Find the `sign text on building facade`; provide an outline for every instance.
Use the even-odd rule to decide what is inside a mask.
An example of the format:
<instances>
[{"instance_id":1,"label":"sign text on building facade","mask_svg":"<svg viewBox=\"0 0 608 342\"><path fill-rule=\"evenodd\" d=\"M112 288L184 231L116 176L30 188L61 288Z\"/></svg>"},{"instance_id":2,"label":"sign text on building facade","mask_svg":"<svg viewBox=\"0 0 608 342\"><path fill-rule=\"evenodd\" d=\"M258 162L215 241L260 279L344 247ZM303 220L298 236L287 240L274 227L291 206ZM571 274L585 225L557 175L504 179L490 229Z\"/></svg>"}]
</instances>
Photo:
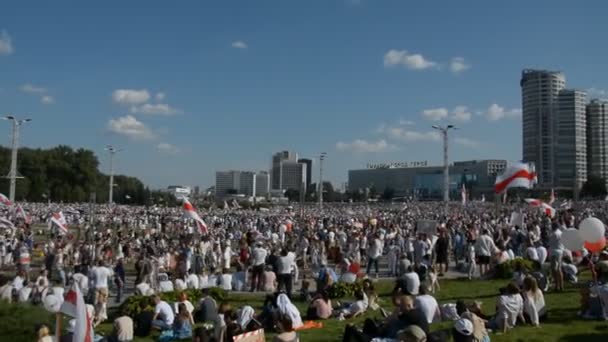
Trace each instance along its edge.
<instances>
[{"instance_id":1,"label":"sign text on building facade","mask_svg":"<svg viewBox=\"0 0 608 342\"><path fill-rule=\"evenodd\" d=\"M379 163L368 163L367 166L368 169L379 169L402 168L425 167L429 165L427 165L427 161L417 161L413 162L401 162Z\"/></svg>"}]
</instances>

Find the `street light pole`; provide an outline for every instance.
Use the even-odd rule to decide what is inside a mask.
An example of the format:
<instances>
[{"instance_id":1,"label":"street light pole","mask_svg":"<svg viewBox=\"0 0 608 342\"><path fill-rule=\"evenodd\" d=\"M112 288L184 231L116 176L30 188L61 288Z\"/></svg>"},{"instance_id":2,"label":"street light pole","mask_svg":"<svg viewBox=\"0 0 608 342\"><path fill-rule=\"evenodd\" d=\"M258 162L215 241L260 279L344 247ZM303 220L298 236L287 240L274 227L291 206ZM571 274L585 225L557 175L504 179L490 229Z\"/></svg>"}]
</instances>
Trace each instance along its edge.
<instances>
[{"instance_id":1,"label":"street light pole","mask_svg":"<svg viewBox=\"0 0 608 342\"><path fill-rule=\"evenodd\" d=\"M449 167L448 144L448 131L451 129L458 129L452 125L448 125L444 127L442 126L433 125L432 128L439 130L441 132L443 140L443 160L444 164L443 177L443 201L447 204L449 201Z\"/></svg>"},{"instance_id":2,"label":"street light pole","mask_svg":"<svg viewBox=\"0 0 608 342\"><path fill-rule=\"evenodd\" d=\"M14 203L15 197L16 183L16 179L22 177L18 177L17 172L18 145L19 137L19 127L23 124L32 120L28 118L24 119L18 119L11 115L7 115L2 119L12 121L12 139L11 143L12 147L11 160L11 165L9 173L6 177L10 179L9 200Z\"/></svg>"},{"instance_id":3,"label":"street light pole","mask_svg":"<svg viewBox=\"0 0 608 342\"><path fill-rule=\"evenodd\" d=\"M107 145L105 149L105 150L109 152L110 156L110 171L109 192L109 197L108 202L111 206L113 203L113 198L114 178L114 170L113 159L115 154L121 151L122 151L122 149L118 149L114 147L111 145Z\"/></svg>"},{"instance_id":4,"label":"street light pole","mask_svg":"<svg viewBox=\"0 0 608 342\"><path fill-rule=\"evenodd\" d=\"M321 211L323 208L323 162L327 154L326 152L322 152L319 157L320 163L320 168L319 185L318 190L319 188L319 207Z\"/></svg>"}]
</instances>

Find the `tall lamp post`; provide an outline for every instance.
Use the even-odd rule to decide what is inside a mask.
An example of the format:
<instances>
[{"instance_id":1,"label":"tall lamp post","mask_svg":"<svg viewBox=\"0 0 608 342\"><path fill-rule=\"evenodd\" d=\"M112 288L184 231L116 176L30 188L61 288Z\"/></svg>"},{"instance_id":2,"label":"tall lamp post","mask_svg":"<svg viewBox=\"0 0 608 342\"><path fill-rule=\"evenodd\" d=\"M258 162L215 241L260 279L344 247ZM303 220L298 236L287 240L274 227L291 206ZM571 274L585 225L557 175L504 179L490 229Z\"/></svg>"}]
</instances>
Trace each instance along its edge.
<instances>
[{"instance_id":1,"label":"tall lamp post","mask_svg":"<svg viewBox=\"0 0 608 342\"><path fill-rule=\"evenodd\" d=\"M443 178L444 176L443 183L443 201L447 204L449 201L449 172L448 141L448 131L451 129L458 129L452 125L448 125L444 127L443 126L433 125L432 128L440 131L442 135L443 141L443 155L444 163Z\"/></svg>"},{"instance_id":2,"label":"tall lamp post","mask_svg":"<svg viewBox=\"0 0 608 342\"><path fill-rule=\"evenodd\" d=\"M113 147L112 145L107 145L105 149L105 150L109 152L110 156L110 171L109 192L109 197L108 202L110 205L113 204L113 198L114 178L114 174L113 159L115 154L121 151L122 151L122 149Z\"/></svg>"},{"instance_id":3,"label":"tall lamp post","mask_svg":"<svg viewBox=\"0 0 608 342\"><path fill-rule=\"evenodd\" d=\"M16 179L18 178L17 169L18 146L19 136L19 127L25 123L33 120L29 118L23 119L18 119L11 115L8 115L1 118L3 119L12 121L12 143L11 141L12 148L11 161L11 165L9 173L6 177L10 179L10 183L9 198L12 203L15 199Z\"/></svg>"},{"instance_id":4,"label":"tall lamp post","mask_svg":"<svg viewBox=\"0 0 608 342\"><path fill-rule=\"evenodd\" d=\"M319 207L321 211L323 208L323 162L328 154L326 152L322 152L319 157L320 165L319 188L318 186L319 192Z\"/></svg>"}]
</instances>

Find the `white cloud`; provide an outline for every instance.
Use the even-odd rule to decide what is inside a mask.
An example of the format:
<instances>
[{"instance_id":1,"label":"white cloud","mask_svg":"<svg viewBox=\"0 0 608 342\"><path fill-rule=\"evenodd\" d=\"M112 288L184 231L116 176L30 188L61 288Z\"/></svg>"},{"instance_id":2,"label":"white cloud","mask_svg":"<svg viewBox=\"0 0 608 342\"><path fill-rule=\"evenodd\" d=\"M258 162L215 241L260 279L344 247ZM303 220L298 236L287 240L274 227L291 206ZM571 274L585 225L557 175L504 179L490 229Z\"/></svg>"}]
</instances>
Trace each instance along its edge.
<instances>
[{"instance_id":1,"label":"white cloud","mask_svg":"<svg viewBox=\"0 0 608 342\"><path fill-rule=\"evenodd\" d=\"M42 87L38 87L28 83L29 84L24 84L24 85L20 87L20 90L26 93L35 94L42 94L47 92L47 89Z\"/></svg>"},{"instance_id":2,"label":"white cloud","mask_svg":"<svg viewBox=\"0 0 608 342\"><path fill-rule=\"evenodd\" d=\"M173 115L178 113L177 109L171 107L167 104L151 104L147 103L140 106L132 106L130 110L132 113L156 115Z\"/></svg>"},{"instance_id":3,"label":"white cloud","mask_svg":"<svg viewBox=\"0 0 608 342\"><path fill-rule=\"evenodd\" d=\"M470 120L472 116L471 112L470 112L466 106L458 106L453 109L451 116L450 116L452 120L460 122L466 122Z\"/></svg>"},{"instance_id":4,"label":"white cloud","mask_svg":"<svg viewBox=\"0 0 608 342\"><path fill-rule=\"evenodd\" d=\"M350 151L356 153L377 153L386 152L397 148L393 145L389 144L386 140L382 139L375 142L371 141L361 140L363 139L358 139L348 143L344 142L338 142L336 145L336 149L340 151Z\"/></svg>"},{"instance_id":5,"label":"white cloud","mask_svg":"<svg viewBox=\"0 0 608 342\"><path fill-rule=\"evenodd\" d=\"M145 89L140 90L128 89L118 89L113 91L112 97L113 101L118 104L127 105L135 105L147 102L150 98L150 93Z\"/></svg>"},{"instance_id":6,"label":"white cloud","mask_svg":"<svg viewBox=\"0 0 608 342\"><path fill-rule=\"evenodd\" d=\"M506 118L519 118L522 114L521 109L510 109L508 110L502 107L497 104L492 104L488 109L485 114L488 120L493 121L500 120Z\"/></svg>"},{"instance_id":7,"label":"white cloud","mask_svg":"<svg viewBox=\"0 0 608 342\"><path fill-rule=\"evenodd\" d=\"M240 40L236 41L235 41L230 45L234 48L241 49L247 49L248 47L248 45L244 42Z\"/></svg>"},{"instance_id":8,"label":"white cloud","mask_svg":"<svg viewBox=\"0 0 608 342\"><path fill-rule=\"evenodd\" d=\"M3 29L0 33L0 55L9 55L13 53L14 51L14 47L13 47L11 38L8 33L4 30Z\"/></svg>"},{"instance_id":9,"label":"white cloud","mask_svg":"<svg viewBox=\"0 0 608 342\"><path fill-rule=\"evenodd\" d=\"M408 126L415 125L415 122L414 121L401 119L400 121L399 119L399 125L401 125Z\"/></svg>"},{"instance_id":10,"label":"white cloud","mask_svg":"<svg viewBox=\"0 0 608 342\"><path fill-rule=\"evenodd\" d=\"M165 142L160 142L156 147L159 152L169 154L176 154L180 152L180 149L173 145Z\"/></svg>"},{"instance_id":11,"label":"white cloud","mask_svg":"<svg viewBox=\"0 0 608 342\"><path fill-rule=\"evenodd\" d=\"M385 54L384 59L384 66L389 67L401 65L413 70L422 70L437 67L437 63L426 59L420 54L410 54L405 50L399 50L391 49Z\"/></svg>"},{"instance_id":12,"label":"white cloud","mask_svg":"<svg viewBox=\"0 0 608 342\"><path fill-rule=\"evenodd\" d=\"M128 137L132 139L139 140L146 140L153 139L155 136L151 130L143 123L139 121L134 117L130 115L126 115L115 119L110 119L107 125L108 130L111 132Z\"/></svg>"},{"instance_id":13,"label":"white cloud","mask_svg":"<svg viewBox=\"0 0 608 342\"><path fill-rule=\"evenodd\" d=\"M390 138L407 142L433 142L440 141L440 136L438 132L432 131L423 132L408 130L404 128L400 127L393 127L391 128L387 128L386 131L387 134Z\"/></svg>"},{"instance_id":14,"label":"white cloud","mask_svg":"<svg viewBox=\"0 0 608 342\"><path fill-rule=\"evenodd\" d=\"M474 140L467 138L461 137L457 137L453 140L456 144L471 148L476 148L474 149L481 147L481 144L478 142Z\"/></svg>"},{"instance_id":15,"label":"white cloud","mask_svg":"<svg viewBox=\"0 0 608 342\"><path fill-rule=\"evenodd\" d=\"M41 103L46 104L51 104L55 102L54 98L53 97L48 95L45 95L41 97Z\"/></svg>"},{"instance_id":16,"label":"white cloud","mask_svg":"<svg viewBox=\"0 0 608 342\"><path fill-rule=\"evenodd\" d=\"M448 111L447 109L442 107L442 108L429 109L422 111L422 115L426 118L433 121L438 121L444 119L448 117Z\"/></svg>"},{"instance_id":17,"label":"white cloud","mask_svg":"<svg viewBox=\"0 0 608 342\"><path fill-rule=\"evenodd\" d=\"M470 68L471 66L470 64L466 64L464 58L462 57L455 57L451 59L449 67L451 72L455 73L459 73L464 71Z\"/></svg>"},{"instance_id":18,"label":"white cloud","mask_svg":"<svg viewBox=\"0 0 608 342\"><path fill-rule=\"evenodd\" d=\"M155 97L157 101L163 101L165 99L166 95L164 92L158 92Z\"/></svg>"}]
</instances>

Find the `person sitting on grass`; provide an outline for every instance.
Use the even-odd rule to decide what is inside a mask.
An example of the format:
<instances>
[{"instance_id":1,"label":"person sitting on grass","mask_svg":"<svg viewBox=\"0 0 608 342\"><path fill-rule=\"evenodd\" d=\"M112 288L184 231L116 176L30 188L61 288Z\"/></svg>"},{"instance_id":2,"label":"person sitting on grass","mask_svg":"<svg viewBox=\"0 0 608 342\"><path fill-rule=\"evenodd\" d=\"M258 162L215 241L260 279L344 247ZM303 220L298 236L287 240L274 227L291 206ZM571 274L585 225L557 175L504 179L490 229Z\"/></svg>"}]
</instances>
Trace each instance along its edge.
<instances>
[{"instance_id":1,"label":"person sitting on grass","mask_svg":"<svg viewBox=\"0 0 608 342\"><path fill-rule=\"evenodd\" d=\"M469 320L473 325L473 335L472 342L490 342L490 338L486 329L485 324L488 322L471 312L467 306L464 301L460 300L456 304L456 308L458 315L462 318Z\"/></svg>"},{"instance_id":2,"label":"person sitting on grass","mask_svg":"<svg viewBox=\"0 0 608 342\"><path fill-rule=\"evenodd\" d=\"M147 300L142 300L139 305L140 311L134 318L135 329L134 330L134 335L138 337L147 337L150 333L152 326L151 324L153 320L155 315L153 311L147 310L149 303Z\"/></svg>"},{"instance_id":3,"label":"person sitting on grass","mask_svg":"<svg viewBox=\"0 0 608 342\"><path fill-rule=\"evenodd\" d=\"M160 296L156 295L151 297L155 306L153 319L152 320L152 327L159 330L163 331L172 329L174 321L174 314L172 309L168 303L161 300Z\"/></svg>"},{"instance_id":4,"label":"person sitting on grass","mask_svg":"<svg viewBox=\"0 0 608 342\"><path fill-rule=\"evenodd\" d=\"M194 306L188 299L188 295L184 292L180 292L178 296L178 302L174 303L174 310L176 314L179 312L179 305L184 304L191 315L194 311Z\"/></svg>"},{"instance_id":5,"label":"person sitting on grass","mask_svg":"<svg viewBox=\"0 0 608 342\"><path fill-rule=\"evenodd\" d=\"M524 281L523 291L524 307L524 316L526 321L537 327L540 326L540 321L546 320L546 310L543 292L538 287L536 279L532 277L526 277Z\"/></svg>"},{"instance_id":6,"label":"person sitting on grass","mask_svg":"<svg viewBox=\"0 0 608 342\"><path fill-rule=\"evenodd\" d=\"M469 320L464 318L461 318L455 322L452 332L453 342L472 342L475 340L474 331L474 327L473 323Z\"/></svg>"},{"instance_id":7,"label":"person sitting on grass","mask_svg":"<svg viewBox=\"0 0 608 342\"><path fill-rule=\"evenodd\" d=\"M280 327L281 331L273 338L273 342L299 342L300 340L298 334L294 331L293 324L288 317L284 317L280 323Z\"/></svg>"},{"instance_id":8,"label":"person sitting on grass","mask_svg":"<svg viewBox=\"0 0 608 342\"><path fill-rule=\"evenodd\" d=\"M302 326L303 324L299 310L292 303L289 298L285 293L282 293L277 296L276 305L278 309L279 317L279 322L285 318L289 318L291 322L293 328L296 329Z\"/></svg>"},{"instance_id":9,"label":"person sitting on grass","mask_svg":"<svg viewBox=\"0 0 608 342\"><path fill-rule=\"evenodd\" d=\"M331 301L326 291L322 291L322 292L316 295L311 302L307 311L307 319L312 320L324 320L330 318L332 313L332 308Z\"/></svg>"},{"instance_id":10,"label":"person sitting on grass","mask_svg":"<svg viewBox=\"0 0 608 342\"><path fill-rule=\"evenodd\" d=\"M354 303L341 305L343 306L336 311L335 315L341 320L349 318L354 318L364 313L368 309L369 305L369 301L367 296L364 291L358 290L355 294L356 301Z\"/></svg>"},{"instance_id":11,"label":"person sitting on grass","mask_svg":"<svg viewBox=\"0 0 608 342\"><path fill-rule=\"evenodd\" d=\"M209 289L202 289L203 297L199 301L197 306L198 308L195 314L196 322L213 322L217 319L218 311L218 307L216 301L209 294Z\"/></svg>"},{"instance_id":12,"label":"person sitting on grass","mask_svg":"<svg viewBox=\"0 0 608 342\"><path fill-rule=\"evenodd\" d=\"M54 338L53 337L50 333L50 331L49 327L43 324L39 326L38 326L36 330L37 340L35 341L40 342L54 342Z\"/></svg>"},{"instance_id":13,"label":"person sitting on grass","mask_svg":"<svg viewBox=\"0 0 608 342\"><path fill-rule=\"evenodd\" d=\"M414 271L413 266L410 265L407 270L407 271L401 278L397 279L395 287L393 293L399 293L407 295L417 295L421 284L419 275Z\"/></svg>"},{"instance_id":14,"label":"person sitting on grass","mask_svg":"<svg viewBox=\"0 0 608 342\"><path fill-rule=\"evenodd\" d=\"M597 319L608 320L608 262L600 261L595 268L598 282L591 282L586 286L581 289L581 310L578 315L585 319Z\"/></svg>"},{"instance_id":15,"label":"person sitting on grass","mask_svg":"<svg viewBox=\"0 0 608 342\"><path fill-rule=\"evenodd\" d=\"M427 293L427 289L425 286L421 286L419 291L419 295L415 298L415 304L416 308L422 312L426 318L429 324L436 323L441 321L441 312L437 300L432 296Z\"/></svg>"},{"instance_id":16,"label":"person sitting on grass","mask_svg":"<svg viewBox=\"0 0 608 342\"><path fill-rule=\"evenodd\" d=\"M192 329L194 325L194 321L191 314L188 310L185 304L181 303L178 307L179 307L178 313L175 319L173 327L173 338L179 340L193 337L192 336Z\"/></svg>"},{"instance_id":17,"label":"person sitting on grass","mask_svg":"<svg viewBox=\"0 0 608 342\"><path fill-rule=\"evenodd\" d=\"M518 319L524 322L523 315L523 300L520 294L520 289L513 283L509 283L506 288L500 288L500 295L497 300L497 308L495 318L488 323L488 329L496 330L505 333L514 327Z\"/></svg>"}]
</instances>

